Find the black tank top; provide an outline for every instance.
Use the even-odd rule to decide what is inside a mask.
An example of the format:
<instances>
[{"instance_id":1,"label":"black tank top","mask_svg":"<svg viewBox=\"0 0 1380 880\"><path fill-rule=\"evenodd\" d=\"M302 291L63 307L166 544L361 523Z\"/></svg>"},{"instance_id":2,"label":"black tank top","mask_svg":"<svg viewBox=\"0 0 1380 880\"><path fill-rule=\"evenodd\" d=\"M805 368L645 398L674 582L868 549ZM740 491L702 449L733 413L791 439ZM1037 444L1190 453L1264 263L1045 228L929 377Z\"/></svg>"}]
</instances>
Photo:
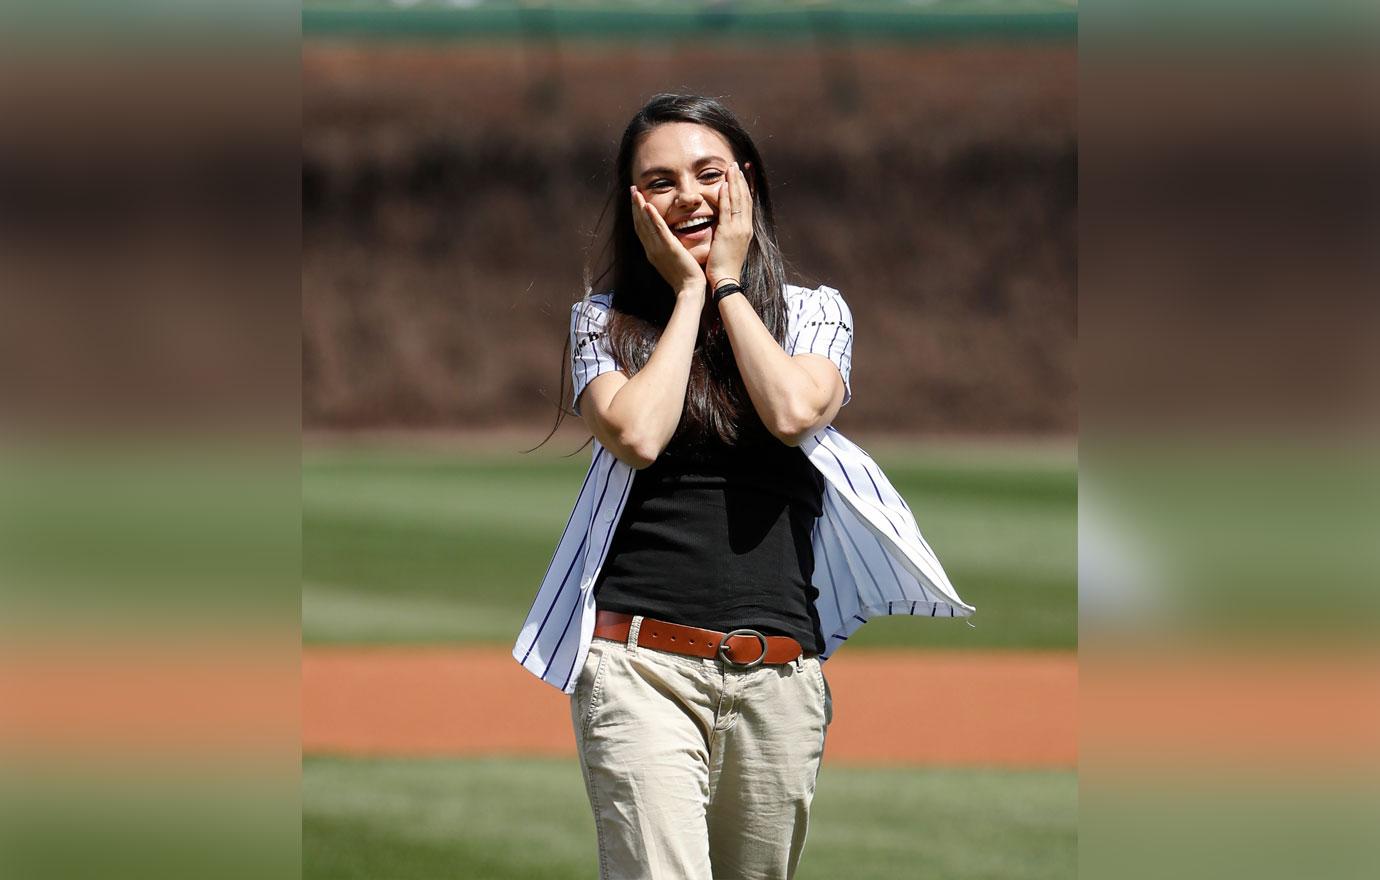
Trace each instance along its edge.
<instances>
[{"instance_id":1,"label":"black tank top","mask_svg":"<svg viewBox=\"0 0 1380 880\"><path fill-rule=\"evenodd\" d=\"M597 607L725 632L742 627L795 638L807 652L821 653L825 645L814 603L819 591L812 585L814 565L811 536L815 519L821 515L824 480L800 448L787 446L763 430L746 436L736 446L672 444L648 467L637 472L595 589Z\"/></svg>"}]
</instances>

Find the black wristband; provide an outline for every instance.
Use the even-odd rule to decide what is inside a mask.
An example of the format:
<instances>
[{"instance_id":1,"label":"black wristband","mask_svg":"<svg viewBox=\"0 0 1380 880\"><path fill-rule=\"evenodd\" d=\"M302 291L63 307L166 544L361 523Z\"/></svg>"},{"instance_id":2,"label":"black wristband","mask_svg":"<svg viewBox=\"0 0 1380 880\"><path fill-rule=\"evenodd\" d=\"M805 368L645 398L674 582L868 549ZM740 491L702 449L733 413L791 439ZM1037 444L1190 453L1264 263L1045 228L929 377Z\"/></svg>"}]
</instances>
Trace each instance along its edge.
<instances>
[{"instance_id":1,"label":"black wristband","mask_svg":"<svg viewBox=\"0 0 1380 880\"><path fill-rule=\"evenodd\" d=\"M716 305L728 296L737 293L743 293L743 289L741 285L735 282L723 283L713 291L713 300Z\"/></svg>"}]
</instances>

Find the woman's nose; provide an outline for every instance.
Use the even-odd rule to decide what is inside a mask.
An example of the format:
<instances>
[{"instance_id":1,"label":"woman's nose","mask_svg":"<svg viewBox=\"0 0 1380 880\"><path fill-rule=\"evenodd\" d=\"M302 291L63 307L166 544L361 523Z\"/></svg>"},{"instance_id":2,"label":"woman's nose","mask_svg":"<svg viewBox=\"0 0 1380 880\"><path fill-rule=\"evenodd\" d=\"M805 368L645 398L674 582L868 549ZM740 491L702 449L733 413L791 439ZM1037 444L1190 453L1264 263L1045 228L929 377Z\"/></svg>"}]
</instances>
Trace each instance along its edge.
<instances>
[{"instance_id":1,"label":"woman's nose","mask_svg":"<svg viewBox=\"0 0 1380 880\"><path fill-rule=\"evenodd\" d=\"M677 203L681 205L690 206L697 206L705 200L703 194L696 189L681 189L677 195Z\"/></svg>"}]
</instances>

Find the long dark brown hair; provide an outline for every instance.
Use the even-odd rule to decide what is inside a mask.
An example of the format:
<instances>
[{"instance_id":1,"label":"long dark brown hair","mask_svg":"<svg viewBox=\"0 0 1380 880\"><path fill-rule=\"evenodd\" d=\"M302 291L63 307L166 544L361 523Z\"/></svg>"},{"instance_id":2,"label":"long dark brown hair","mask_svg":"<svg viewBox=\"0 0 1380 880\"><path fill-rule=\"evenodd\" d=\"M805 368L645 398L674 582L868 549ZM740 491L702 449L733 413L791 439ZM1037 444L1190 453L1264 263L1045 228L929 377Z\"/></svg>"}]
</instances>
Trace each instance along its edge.
<instances>
[{"instance_id":1,"label":"long dark brown hair","mask_svg":"<svg viewBox=\"0 0 1380 880\"><path fill-rule=\"evenodd\" d=\"M632 182L632 158L643 136L659 125L676 122L699 123L717 132L728 142L741 169L746 166L753 197L753 233L740 282L762 322L778 343L784 344L787 324L784 294L785 268L779 245L767 178L759 151L744 126L729 109L716 99L696 95L658 94L636 112L623 133L616 158L611 189L593 236L602 242L597 258L588 262L585 271L585 300L597 290L611 290L614 295L605 334L608 346L618 364L632 377L646 364L673 312L676 294L648 260L626 203ZM702 323L691 365L684 409L671 445L696 445L715 442L731 446L747 434L760 435L764 428L749 398L729 342L716 309L710 309L711 320ZM546 440L553 435L566 415L575 415L566 402L570 342L568 333L563 354L557 418Z\"/></svg>"}]
</instances>

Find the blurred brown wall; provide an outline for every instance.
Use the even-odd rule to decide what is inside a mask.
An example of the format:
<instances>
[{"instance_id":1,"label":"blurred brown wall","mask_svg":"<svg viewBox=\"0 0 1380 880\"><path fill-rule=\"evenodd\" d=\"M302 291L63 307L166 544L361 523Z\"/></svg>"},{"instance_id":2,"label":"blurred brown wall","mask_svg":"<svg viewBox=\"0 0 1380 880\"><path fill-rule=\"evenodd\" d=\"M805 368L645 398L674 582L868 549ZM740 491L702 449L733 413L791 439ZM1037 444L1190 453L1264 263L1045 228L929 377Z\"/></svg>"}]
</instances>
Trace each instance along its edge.
<instances>
[{"instance_id":1,"label":"blurred brown wall","mask_svg":"<svg viewBox=\"0 0 1380 880\"><path fill-rule=\"evenodd\" d=\"M303 54L303 406L308 427L541 425L552 420L570 303L581 295L581 264L607 194L608 170L622 125L645 98L658 91L695 91L724 97L755 133L772 185L786 254L798 284L837 286L853 307L856 329L854 399L840 416L840 424L924 432L1067 433L1076 429L1076 61L1073 43L896 47L806 43L761 47L699 43L305 46Z\"/></svg>"}]
</instances>

